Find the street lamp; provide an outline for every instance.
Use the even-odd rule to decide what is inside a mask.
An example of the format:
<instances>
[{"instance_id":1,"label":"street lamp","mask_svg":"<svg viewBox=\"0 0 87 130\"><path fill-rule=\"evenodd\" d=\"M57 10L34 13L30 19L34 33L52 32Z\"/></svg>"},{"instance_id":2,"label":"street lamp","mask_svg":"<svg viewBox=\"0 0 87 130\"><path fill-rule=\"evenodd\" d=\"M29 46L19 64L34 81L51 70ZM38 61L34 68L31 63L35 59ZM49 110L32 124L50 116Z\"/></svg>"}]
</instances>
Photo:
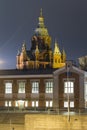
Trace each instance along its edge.
<instances>
[{"instance_id":1,"label":"street lamp","mask_svg":"<svg viewBox=\"0 0 87 130\"><path fill-rule=\"evenodd\" d=\"M69 89L69 70L70 72L69 68L70 70L70 65L68 64L66 64L67 77L67 92L68 96L67 94L68 102L68 121L70 121L70 102Z\"/></svg>"}]
</instances>

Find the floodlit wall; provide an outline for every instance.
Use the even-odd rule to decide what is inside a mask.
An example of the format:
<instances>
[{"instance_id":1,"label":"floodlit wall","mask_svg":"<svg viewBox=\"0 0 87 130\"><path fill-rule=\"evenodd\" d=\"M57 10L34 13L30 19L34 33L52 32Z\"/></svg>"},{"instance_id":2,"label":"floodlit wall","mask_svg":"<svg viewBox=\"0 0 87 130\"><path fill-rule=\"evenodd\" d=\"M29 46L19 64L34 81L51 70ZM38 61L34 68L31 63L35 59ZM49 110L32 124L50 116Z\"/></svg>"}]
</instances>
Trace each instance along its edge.
<instances>
[{"instance_id":1,"label":"floodlit wall","mask_svg":"<svg viewBox=\"0 0 87 130\"><path fill-rule=\"evenodd\" d=\"M65 115L51 115L47 114L49 115L45 114L26 114L25 117L25 122L22 124L16 122L11 124L7 123L0 124L0 130L87 130L87 115L74 115L70 116L70 118L67 117L69 116ZM71 120L68 120L69 118Z\"/></svg>"},{"instance_id":2,"label":"floodlit wall","mask_svg":"<svg viewBox=\"0 0 87 130\"><path fill-rule=\"evenodd\" d=\"M7 124L0 124L0 130L25 130L24 127L24 125L20 124L11 124L13 125Z\"/></svg>"},{"instance_id":3,"label":"floodlit wall","mask_svg":"<svg viewBox=\"0 0 87 130\"><path fill-rule=\"evenodd\" d=\"M72 116L70 117L70 121L68 121L68 116L64 116L63 114L63 116L57 115L43 115L39 114L41 115L33 114L35 115L26 115L25 118L25 130L87 130L87 116L83 115L85 116L78 116L80 115L76 116Z\"/></svg>"}]
</instances>

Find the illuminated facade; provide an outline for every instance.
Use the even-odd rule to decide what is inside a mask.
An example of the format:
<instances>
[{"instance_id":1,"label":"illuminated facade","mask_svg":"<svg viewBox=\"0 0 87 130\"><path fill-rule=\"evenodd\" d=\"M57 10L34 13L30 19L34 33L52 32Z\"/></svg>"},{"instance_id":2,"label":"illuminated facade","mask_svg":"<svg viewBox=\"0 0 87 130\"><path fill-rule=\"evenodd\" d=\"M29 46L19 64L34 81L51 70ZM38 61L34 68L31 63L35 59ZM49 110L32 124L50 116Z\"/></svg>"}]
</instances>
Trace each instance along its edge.
<instances>
[{"instance_id":1,"label":"illuminated facade","mask_svg":"<svg viewBox=\"0 0 87 130\"><path fill-rule=\"evenodd\" d=\"M26 49L26 44L24 41L22 47L21 52L18 51L17 58L17 66L16 64L17 69L28 69L37 68L35 69L42 68L60 68L65 66L66 56L65 51L60 52L60 50L57 44L57 41L55 41L55 44L54 51L52 51L51 46L51 41L52 43L51 37L48 32L47 28L45 26L44 22L44 18L42 14L42 9L40 13L39 21L38 25L34 32L34 34L31 39L31 49L29 50Z\"/></svg>"},{"instance_id":2,"label":"illuminated facade","mask_svg":"<svg viewBox=\"0 0 87 130\"><path fill-rule=\"evenodd\" d=\"M20 109L29 110L36 110L61 109L67 109L68 107L68 97L69 95L70 109L78 110L84 108L85 108L84 87L84 71L83 71L78 68L74 66L73 66L71 62L67 62L65 67L58 69L38 69L20 70L16 69L10 70L0 70L0 109L11 110L16 110Z\"/></svg>"}]
</instances>

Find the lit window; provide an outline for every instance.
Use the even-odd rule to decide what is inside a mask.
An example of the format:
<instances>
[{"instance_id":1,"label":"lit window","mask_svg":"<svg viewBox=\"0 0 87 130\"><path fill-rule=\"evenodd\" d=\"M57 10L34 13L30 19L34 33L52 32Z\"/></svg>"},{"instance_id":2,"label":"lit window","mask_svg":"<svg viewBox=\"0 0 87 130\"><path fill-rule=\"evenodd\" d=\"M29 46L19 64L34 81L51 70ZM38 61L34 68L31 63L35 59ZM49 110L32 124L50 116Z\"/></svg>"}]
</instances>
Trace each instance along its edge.
<instances>
[{"instance_id":1,"label":"lit window","mask_svg":"<svg viewBox=\"0 0 87 130\"><path fill-rule=\"evenodd\" d=\"M39 82L35 81L33 82L32 83L32 93L39 93Z\"/></svg>"},{"instance_id":2,"label":"lit window","mask_svg":"<svg viewBox=\"0 0 87 130\"><path fill-rule=\"evenodd\" d=\"M15 106L18 107L18 101L15 101Z\"/></svg>"},{"instance_id":3,"label":"lit window","mask_svg":"<svg viewBox=\"0 0 87 130\"><path fill-rule=\"evenodd\" d=\"M46 107L52 107L53 105L53 101L46 101Z\"/></svg>"},{"instance_id":4,"label":"lit window","mask_svg":"<svg viewBox=\"0 0 87 130\"><path fill-rule=\"evenodd\" d=\"M32 102L32 107L36 106L35 105L35 102L33 100Z\"/></svg>"},{"instance_id":5,"label":"lit window","mask_svg":"<svg viewBox=\"0 0 87 130\"><path fill-rule=\"evenodd\" d=\"M68 102L66 100L64 103L64 107L67 108L68 106Z\"/></svg>"},{"instance_id":6,"label":"lit window","mask_svg":"<svg viewBox=\"0 0 87 130\"><path fill-rule=\"evenodd\" d=\"M68 108L68 101L64 101L64 107L67 108ZM72 101L70 101L70 108L73 108L74 106L74 102Z\"/></svg>"},{"instance_id":7,"label":"lit window","mask_svg":"<svg viewBox=\"0 0 87 130\"><path fill-rule=\"evenodd\" d=\"M73 108L74 106L74 102L72 100L70 103L70 107Z\"/></svg>"},{"instance_id":8,"label":"lit window","mask_svg":"<svg viewBox=\"0 0 87 130\"><path fill-rule=\"evenodd\" d=\"M24 101L22 100L18 100L18 107L20 108L24 108Z\"/></svg>"},{"instance_id":9,"label":"lit window","mask_svg":"<svg viewBox=\"0 0 87 130\"><path fill-rule=\"evenodd\" d=\"M25 93L25 82L19 82L19 88L18 93Z\"/></svg>"},{"instance_id":10,"label":"lit window","mask_svg":"<svg viewBox=\"0 0 87 130\"><path fill-rule=\"evenodd\" d=\"M28 107L28 101L25 101L25 107Z\"/></svg>"},{"instance_id":11,"label":"lit window","mask_svg":"<svg viewBox=\"0 0 87 130\"><path fill-rule=\"evenodd\" d=\"M70 81L65 81L64 84L64 93L74 93L74 82Z\"/></svg>"},{"instance_id":12,"label":"lit window","mask_svg":"<svg viewBox=\"0 0 87 130\"><path fill-rule=\"evenodd\" d=\"M11 93L12 93L12 83L5 83L5 92L6 94Z\"/></svg>"},{"instance_id":13,"label":"lit window","mask_svg":"<svg viewBox=\"0 0 87 130\"><path fill-rule=\"evenodd\" d=\"M38 107L38 101L32 101L32 107Z\"/></svg>"},{"instance_id":14,"label":"lit window","mask_svg":"<svg viewBox=\"0 0 87 130\"><path fill-rule=\"evenodd\" d=\"M38 107L38 101L36 101L36 107Z\"/></svg>"},{"instance_id":15,"label":"lit window","mask_svg":"<svg viewBox=\"0 0 87 130\"><path fill-rule=\"evenodd\" d=\"M46 88L45 89L46 93L53 93L53 82L51 81L47 82L46 83Z\"/></svg>"},{"instance_id":16,"label":"lit window","mask_svg":"<svg viewBox=\"0 0 87 130\"><path fill-rule=\"evenodd\" d=\"M11 107L12 105L11 101L5 101L5 107L9 107L7 106Z\"/></svg>"},{"instance_id":17,"label":"lit window","mask_svg":"<svg viewBox=\"0 0 87 130\"><path fill-rule=\"evenodd\" d=\"M21 100L17 100L16 102L15 100L15 106L21 108L28 107L28 101Z\"/></svg>"}]
</instances>

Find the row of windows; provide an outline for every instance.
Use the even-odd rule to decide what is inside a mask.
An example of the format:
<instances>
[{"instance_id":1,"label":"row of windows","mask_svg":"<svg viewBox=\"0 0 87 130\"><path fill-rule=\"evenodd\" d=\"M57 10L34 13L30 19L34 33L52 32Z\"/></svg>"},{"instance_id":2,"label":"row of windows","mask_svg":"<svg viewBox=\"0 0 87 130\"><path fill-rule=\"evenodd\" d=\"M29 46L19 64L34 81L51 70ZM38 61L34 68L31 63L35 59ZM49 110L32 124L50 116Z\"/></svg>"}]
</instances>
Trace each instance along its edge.
<instances>
[{"instance_id":1,"label":"row of windows","mask_svg":"<svg viewBox=\"0 0 87 130\"><path fill-rule=\"evenodd\" d=\"M24 107L28 107L28 101L24 101L20 100L19 101L15 101L15 107L20 107L20 108ZM46 107L52 107L53 105L53 101L46 101L45 103ZM39 105L39 101L33 101L31 102L32 106L33 107L38 107ZM7 106L11 107L12 106L12 102L10 101L5 101L5 107L9 107Z\"/></svg>"},{"instance_id":2,"label":"row of windows","mask_svg":"<svg viewBox=\"0 0 87 130\"><path fill-rule=\"evenodd\" d=\"M45 87L45 92L48 93L53 93L53 82L46 82ZM39 82L35 81L33 82L32 83L32 93L39 93ZM19 93L25 93L25 82L19 82L18 94ZM5 83L5 93L12 93L12 83Z\"/></svg>"},{"instance_id":3,"label":"row of windows","mask_svg":"<svg viewBox=\"0 0 87 130\"><path fill-rule=\"evenodd\" d=\"M66 80L64 83L64 93L74 93L74 82L70 81L67 82ZM45 85L45 92L48 93L53 93L53 83L51 80L50 82L46 82ZM33 82L32 83L32 93L39 93L39 82L35 81ZM12 93L12 83L5 83L5 93ZM25 82L19 82L19 86L18 93L25 93Z\"/></svg>"},{"instance_id":4,"label":"row of windows","mask_svg":"<svg viewBox=\"0 0 87 130\"><path fill-rule=\"evenodd\" d=\"M24 101L20 100L19 101L15 101L15 107L21 107L19 108L28 107L28 101ZM70 108L74 108L74 102L72 101L71 100L69 105L68 101L64 101L64 108L68 108L68 104ZM46 101L45 104L46 107L53 107L53 101ZM32 101L32 107L38 107L39 106L39 102L37 101ZM10 101L5 101L5 106L8 107L8 106L11 107L12 106L12 102Z\"/></svg>"}]
</instances>

